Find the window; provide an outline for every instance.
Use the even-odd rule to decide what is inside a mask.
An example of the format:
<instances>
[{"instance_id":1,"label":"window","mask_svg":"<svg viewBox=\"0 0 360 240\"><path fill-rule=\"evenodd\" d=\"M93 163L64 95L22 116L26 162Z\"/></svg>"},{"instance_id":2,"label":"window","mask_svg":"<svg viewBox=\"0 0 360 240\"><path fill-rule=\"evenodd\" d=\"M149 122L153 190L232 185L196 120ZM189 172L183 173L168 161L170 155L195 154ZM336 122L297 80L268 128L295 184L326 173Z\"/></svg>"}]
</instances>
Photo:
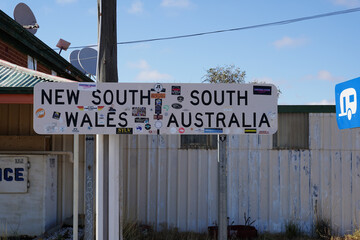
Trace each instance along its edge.
<instances>
[{"instance_id":1,"label":"window","mask_svg":"<svg viewBox=\"0 0 360 240\"><path fill-rule=\"evenodd\" d=\"M28 68L33 70L37 70L37 60L34 58L30 56L28 56Z\"/></svg>"},{"instance_id":2,"label":"window","mask_svg":"<svg viewBox=\"0 0 360 240\"><path fill-rule=\"evenodd\" d=\"M349 102L354 102L354 95L350 95L349 100Z\"/></svg>"},{"instance_id":3,"label":"window","mask_svg":"<svg viewBox=\"0 0 360 240\"><path fill-rule=\"evenodd\" d=\"M309 149L309 113L278 113L278 130L273 136L273 148L278 149Z\"/></svg>"},{"instance_id":4,"label":"window","mask_svg":"<svg viewBox=\"0 0 360 240\"><path fill-rule=\"evenodd\" d=\"M217 149L217 135L181 135L181 149Z\"/></svg>"}]
</instances>

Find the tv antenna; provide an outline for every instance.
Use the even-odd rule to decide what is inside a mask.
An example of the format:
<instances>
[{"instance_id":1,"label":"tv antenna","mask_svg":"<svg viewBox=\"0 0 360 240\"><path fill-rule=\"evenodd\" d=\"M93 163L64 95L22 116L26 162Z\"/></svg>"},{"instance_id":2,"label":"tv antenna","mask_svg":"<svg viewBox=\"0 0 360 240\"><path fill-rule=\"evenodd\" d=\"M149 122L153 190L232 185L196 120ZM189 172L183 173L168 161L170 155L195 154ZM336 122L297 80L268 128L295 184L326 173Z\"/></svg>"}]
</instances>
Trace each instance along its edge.
<instances>
[{"instance_id":1,"label":"tv antenna","mask_svg":"<svg viewBox=\"0 0 360 240\"><path fill-rule=\"evenodd\" d=\"M14 17L15 21L19 23L21 25L31 33L34 34L36 33L39 26L33 13L31 9L24 3L21 3L17 4L14 10Z\"/></svg>"}]
</instances>

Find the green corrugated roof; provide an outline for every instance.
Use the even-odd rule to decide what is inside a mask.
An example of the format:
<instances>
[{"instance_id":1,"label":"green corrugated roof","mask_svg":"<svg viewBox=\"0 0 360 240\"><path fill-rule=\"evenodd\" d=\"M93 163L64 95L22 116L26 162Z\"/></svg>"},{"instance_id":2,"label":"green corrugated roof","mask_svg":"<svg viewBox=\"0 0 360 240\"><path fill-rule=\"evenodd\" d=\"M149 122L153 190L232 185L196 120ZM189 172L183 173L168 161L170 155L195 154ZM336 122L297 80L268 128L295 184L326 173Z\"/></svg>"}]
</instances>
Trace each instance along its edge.
<instances>
[{"instance_id":1,"label":"green corrugated roof","mask_svg":"<svg viewBox=\"0 0 360 240\"><path fill-rule=\"evenodd\" d=\"M32 75L22 72L17 71L13 69L3 66L0 65L0 86L3 87L34 87L36 83L41 82L48 81L48 80Z\"/></svg>"},{"instance_id":2,"label":"green corrugated roof","mask_svg":"<svg viewBox=\"0 0 360 240\"><path fill-rule=\"evenodd\" d=\"M40 72L21 67L3 60L0 60L0 93L11 93L28 92L32 92L33 87L40 82L72 82L74 81L50 75Z\"/></svg>"}]
</instances>

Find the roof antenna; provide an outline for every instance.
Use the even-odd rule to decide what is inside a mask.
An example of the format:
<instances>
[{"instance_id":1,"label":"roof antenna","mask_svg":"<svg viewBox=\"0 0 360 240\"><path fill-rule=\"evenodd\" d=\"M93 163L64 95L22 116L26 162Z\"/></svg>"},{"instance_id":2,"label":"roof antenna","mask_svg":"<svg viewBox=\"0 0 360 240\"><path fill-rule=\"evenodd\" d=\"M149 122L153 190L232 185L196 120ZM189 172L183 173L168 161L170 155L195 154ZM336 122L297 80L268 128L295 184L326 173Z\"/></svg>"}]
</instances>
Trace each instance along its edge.
<instances>
[{"instance_id":1,"label":"roof antenna","mask_svg":"<svg viewBox=\"0 0 360 240\"><path fill-rule=\"evenodd\" d=\"M60 48L59 54L61 54L61 51L64 50L66 51L69 47L71 43L64 40L60 38L60 39L57 44L56 47Z\"/></svg>"},{"instance_id":2,"label":"roof antenna","mask_svg":"<svg viewBox=\"0 0 360 240\"><path fill-rule=\"evenodd\" d=\"M18 4L17 4L14 10L14 17L15 21L19 23L21 25L31 33L34 34L36 33L39 26L37 23L36 19L31 9L24 3L20 3Z\"/></svg>"}]
</instances>

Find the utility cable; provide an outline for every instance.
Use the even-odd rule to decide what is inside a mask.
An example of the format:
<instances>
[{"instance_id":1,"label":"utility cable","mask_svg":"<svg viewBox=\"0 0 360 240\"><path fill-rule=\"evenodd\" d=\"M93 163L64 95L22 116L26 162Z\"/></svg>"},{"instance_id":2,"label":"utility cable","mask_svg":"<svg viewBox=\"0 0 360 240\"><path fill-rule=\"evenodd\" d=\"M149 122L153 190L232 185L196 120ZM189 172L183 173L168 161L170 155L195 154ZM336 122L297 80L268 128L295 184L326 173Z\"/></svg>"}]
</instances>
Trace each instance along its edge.
<instances>
[{"instance_id":1,"label":"utility cable","mask_svg":"<svg viewBox=\"0 0 360 240\"><path fill-rule=\"evenodd\" d=\"M227 32L238 31L258 28L269 27L271 26L284 25L304 21L321 18L352 13L360 11L360 7L354 8L338 11L321 14L310 16L291 19L268 23L261 24L242 27L226 29L213 31L203 32L191 34L174 36L167 37L163 37L148 39L129 41L119 42L116 44L121 45L132 44L149 42L169 40L177 39L194 37L206 35L222 33ZM83 48L88 47L96 47L99 45L95 44L94 45L82 46L69 47L69 49Z\"/></svg>"}]
</instances>

